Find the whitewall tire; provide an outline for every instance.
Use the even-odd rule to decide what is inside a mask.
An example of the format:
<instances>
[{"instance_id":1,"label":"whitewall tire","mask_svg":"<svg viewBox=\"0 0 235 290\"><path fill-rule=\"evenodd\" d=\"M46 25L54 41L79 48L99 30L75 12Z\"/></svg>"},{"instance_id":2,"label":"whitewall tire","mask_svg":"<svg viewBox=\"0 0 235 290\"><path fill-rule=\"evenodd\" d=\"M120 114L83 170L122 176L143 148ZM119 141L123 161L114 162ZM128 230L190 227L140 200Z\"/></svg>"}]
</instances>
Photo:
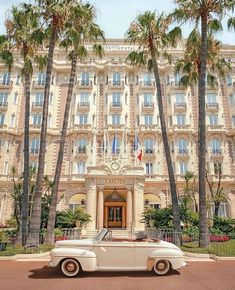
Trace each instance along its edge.
<instances>
[{"instance_id":1,"label":"whitewall tire","mask_svg":"<svg viewBox=\"0 0 235 290\"><path fill-rule=\"evenodd\" d=\"M164 259L162 260L160 260L156 261L153 267L153 269L155 273L155 274L160 275L164 275L168 273L171 268L171 265L169 261Z\"/></svg>"},{"instance_id":2,"label":"whitewall tire","mask_svg":"<svg viewBox=\"0 0 235 290\"><path fill-rule=\"evenodd\" d=\"M80 267L79 263L75 259L69 258L68 258L64 260L63 261L60 266L61 270L61 271L65 276L69 277L73 277L77 276L80 271Z\"/></svg>"}]
</instances>

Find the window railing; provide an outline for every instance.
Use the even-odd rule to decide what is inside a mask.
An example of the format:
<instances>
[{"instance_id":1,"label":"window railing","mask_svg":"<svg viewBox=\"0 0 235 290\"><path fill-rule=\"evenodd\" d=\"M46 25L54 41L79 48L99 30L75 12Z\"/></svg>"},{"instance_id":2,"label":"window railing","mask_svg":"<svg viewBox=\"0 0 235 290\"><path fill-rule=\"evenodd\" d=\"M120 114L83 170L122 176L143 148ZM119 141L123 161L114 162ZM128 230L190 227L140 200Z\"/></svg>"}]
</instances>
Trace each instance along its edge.
<instances>
[{"instance_id":1,"label":"window railing","mask_svg":"<svg viewBox=\"0 0 235 290\"><path fill-rule=\"evenodd\" d=\"M86 147L79 147L76 149L76 153L79 154L85 154L86 152Z\"/></svg>"},{"instance_id":2,"label":"window railing","mask_svg":"<svg viewBox=\"0 0 235 290\"><path fill-rule=\"evenodd\" d=\"M187 155L188 153L188 149L182 148L184 149L178 149L178 154L183 155Z\"/></svg>"},{"instance_id":3,"label":"window railing","mask_svg":"<svg viewBox=\"0 0 235 290\"><path fill-rule=\"evenodd\" d=\"M117 102L113 102L111 103L112 107L117 107L118 108L122 106L120 105L122 105L120 101L115 101Z\"/></svg>"},{"instance_id":4,"label":"window railing","mask_svg":"<svg viewBox=\"0 0 235 290\"><path fill-rule=\"evenodd\" d=\"M33 102L32 105L32 107L43 107L43 102Z\"/></svg>"},{"instance_id":5,"label":"window railing","mask_svg":"<svg viewBox=\"0 0 235 290\"><path fill-rule=\"evenodd\" d=\"M8 102L0 102L0 107L5 108L8 106Z\"/></svg>"},{"instance_id":6,"label":"window railing","mask_svg":"<svg viewBox=\"0 0 235 290\"><path fill-rule=\"evenodd\" d=\"M30 153L35 155L38 154L39 154L39 148L31 148L30 151Z\"/></svg>"},{"instance_id":7,"label":"window railing","mask_svg":"<svg viewBox=\"0 0 235 290\"><path fill-rule=\"evenodd\" d=\"M154 150L150 148L146 148L148 149L145 149L145 154L153 154L154 152Z\"/></svg>"},{"instance_id":8,"label":"window railing","mask_svg":"<svg viewBox=\"0 0 235 290\"><path fill-rule=\"evenodd\" d=\"M79 102L79 107L89 107L90 103L87 101L83 101Z\"/></svg>"},{"instance_id":9,"label":"window railing","mask_svg":"<svg viewBox=\"0 0 235 290\"><path fill-rule=\"evenodd\" d=\"M222 150L220 149L212 149L211 152L211 154L216 155L221 155L222 154Z\"/></svg>"},{"instance_id":10,"label":"window railing","mask_svg":"<svg viewBox=\"0 0 235 290\"><path fill-rule=\"evenodd\" d=\"M186 102L177 102L174 104L175 108L186 108Z\"/></svg>"},{"instance_id":11,"label":"window railing","mask_svg":"<svg viewBox=\"0 0 235 290\"><path fill-rule=\"evenodd\" d=\"M153 108L154 107L154 103L152 102L144 102L143 105L145 108Z\"/></svg>"},{"instance_id":12,"label":"window railing","mask_svg":"<svg viewBox=\"0 0 235 290\"><path fill-rule=\"evenodd\" d=\"M209 102L206 104L207 108L218 108L218 102Z\"/></svg>"}]
</instances>

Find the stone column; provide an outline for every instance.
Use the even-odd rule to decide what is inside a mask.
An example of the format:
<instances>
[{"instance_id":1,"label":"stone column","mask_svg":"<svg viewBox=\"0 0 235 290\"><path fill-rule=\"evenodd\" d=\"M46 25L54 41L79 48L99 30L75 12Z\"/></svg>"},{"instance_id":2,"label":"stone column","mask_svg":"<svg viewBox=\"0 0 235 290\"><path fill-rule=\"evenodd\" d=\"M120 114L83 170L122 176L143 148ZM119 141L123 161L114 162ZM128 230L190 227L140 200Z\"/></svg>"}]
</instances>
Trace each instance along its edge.
<instances>
[{"instance_id":1,"label":"stone column","mask_svg":"<svg viewBox=\"0 0 235 290\"><path fill-rule=\"evenodd\" d=\"M127 194L127 213L126 222L126 226L128 230L132 230L131 229L133 225L132 222L133 224L133 217L132 219L133 213L132 196L132 194L131 189L128 189Z\"/></svg>"},{"instance_id":2,"label":"stone column","mask_svg":"<svg viewBox=\"0 0 235 290\"><path fill-rule=\"evenodd\" d=\"M140 223L141 218L142 220L142 215L144 211L144 190L142 182L141 184L134 185L134 192L133 199L134 205L133 209L134 213L134 230L137 231L143 231L144 229L144 223Z\"/></svg>"},{"instance_id":3,"label":"stone column","mask_svg":"<svg viewBox=\"0 0 235 290\"><path fill-rule=\"evenodd\" d=\"M98 199L98 213L97 217L98 221L98 229L102 229L104 226L104 201L103 188L99 188Z\"/></svg>"},{"instance_id":4,"label":"stone column","mask_svg":"<svg viewBox=\"0 0 235 290\"><path fill-rule=\"evenodd\" d=\"M91 222L87 223L86 228L91 230L95 230L96 228L96 186L93 181L92 183L87 184L87 190L86 205L86 209L87 213L91 216Z\"/></svg>"}]
</instances>

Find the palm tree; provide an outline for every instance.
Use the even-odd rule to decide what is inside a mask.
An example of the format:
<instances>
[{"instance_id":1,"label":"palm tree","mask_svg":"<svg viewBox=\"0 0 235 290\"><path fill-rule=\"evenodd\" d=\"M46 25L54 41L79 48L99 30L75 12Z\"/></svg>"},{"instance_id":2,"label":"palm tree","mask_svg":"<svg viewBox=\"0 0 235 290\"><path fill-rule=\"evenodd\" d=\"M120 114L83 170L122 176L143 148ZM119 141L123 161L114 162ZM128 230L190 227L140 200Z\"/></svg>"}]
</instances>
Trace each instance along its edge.
<instances>
[{"instance_id":1,"label":"palm tree","mask_svg":"<svg viewBox=\"0 0 235 290\"><path fill-rule=\"evenodd\" d=\"M198 66L199 75L198 78L198 101L199 107L198 146L198 156L199 194L199 204L200 222L199 226L200 234L200 247L209 247L209 235L207 219L206 194L205 169L206 139L206 126L205 119L206 115L205 108L206 75L207 62L208 56L208 24L213 19L217 19L221 20L227 11L233 9L235 6L234 0L220 0L222 1L214 0L176 0L178 7L174 12L173 15L177 21L184 22L190 21L195 23L196 27L200 24L201 41L200 46L200 54Z\"/></svg>"},{"instance_id":2,"label":"palm tree","mask_svg":"<svg viewBox=\"0 0 235 290\"><path fill-rule=\"evenodd\" d=\"M195 212L198 212L198 206L196 198L196 193L198 193L198 189L197 187L195 174L193 172L187 171L183 177L185 181L185 186L183 190L184 194L185 195L191 198L192 198L194 204Z\"/></svg>"},{"instance_id":3,"label":"palm tree","mask_svg":"<svg viewBox=\"0 0 235 290\"><path fill-rule=\"evenodd\" d=\"M36 53L37 49L42 42L43 33L40 28L39 13L32 9L32 6L28 4L23 4L17 8L13 6L5 22L7 34L6 39L8 42L8 48L5 46L1 53L5 59L9 66L11 66L13 62L13 51L16 47L20 52L23 59L23 65L22 72L24 83L25 109L24 128L24 161L23 184L23 192L21 200L21 214L19 235L22 235L22 244L25 245L26 243L28 228L28 208L29 186L29 128L30 106L30 92L31 78L33 71L33 67L32 63Z\"/></svg>"},{"instance_id":4,"label":"palm tree","mask_svg":"<svg viewBox=\"0 0 235 290\"><path fill-rule=\"evenodd\" d=\"M181 36L180 29L174 29L168 33L167 33L170 22L170 18L165 18L163 14L157 16L155 12L148 11L138 15L136 19L131 25L127 33L127 38L131 43L135 43L139 45L138 51L133 51L128 57L132 64L139 65L144 65L154 72L157 89L157 94L158 106L160 118L162 135L166 159L170 184L173 212L173 223L175 231L179 232L181 231L180 222L180 218L176 186L171 156L168 139L163 106L162 93L157 58L162 57L166 58L170 61L170 56L166 51L167 47L176 45L177 41Z\"/></svg>"},{"instance_id":5,"label":"palm tree","mask_svg":"<svg viewBox=\"0 0 235 290\"><path fill-rule=\"evenodd\" d=\"M104 39L103 32L93 21L94 20L95 12L94 7L89 4L78 6L71 11L70 19L71 19L70 23L67 25L65 35L64 33L64 38L61 43L61 46L66 48L73 47L69 54L69 58L71 59L71 69L68 90L66 103L64 115L63 126L61 135L59 152L58 154L56 170L54 180L54 184L52 192L52 198L51 202L47 227L46 242L49 243L53 243L54 239L54 230L56 215L56 208L58 196L58 191L61 171L63 160L63 156L67 130L70 107L71 100L73 91L76 72L77 61L78 59L83 60L87 55L87 51L84 45L87 41L93 43L100 39ZM101 56L102 52L102 49L100 45L95 44L94 47L95 51ZM86 26L82 25L86 22Z\"/></svg>"},{"instance_id":6,"label":"palm tree","mask_svg":"<svg viewBox=\"0 0 235 290\"><path fill-rule=\"evenodd\" d=\"M41 199L43 191L43 181L45 158L46 149L47 129L48 110L49 104L49 98L53 61L54 49L60 35L64 28L65 23L69 18L69 12L72 6L78 5L76 0L38 0L39 7L42 17L48 25L47 30L49 37L49 45L47 61L46 76L44 95L43 110L41 130L40 139L40 144L39 159L37 177L33 209L30 229L28 239L28 244L32 244L37 246L39 243L40 221L41 215Z\"/></svg>"}]
</instances>

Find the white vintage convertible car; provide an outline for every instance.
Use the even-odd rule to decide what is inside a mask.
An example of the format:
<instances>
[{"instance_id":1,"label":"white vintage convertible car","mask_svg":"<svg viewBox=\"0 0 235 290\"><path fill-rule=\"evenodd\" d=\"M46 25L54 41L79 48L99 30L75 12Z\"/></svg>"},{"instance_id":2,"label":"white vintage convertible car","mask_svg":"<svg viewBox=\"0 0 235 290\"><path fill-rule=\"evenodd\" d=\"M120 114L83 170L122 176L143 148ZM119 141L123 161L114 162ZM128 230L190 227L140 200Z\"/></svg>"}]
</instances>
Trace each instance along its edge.
<instances>
[{"instance_id":1,"label":"white vintage convertible car","mask_svg":"<svg viewBox=\"0 0 235 290\"><path fill-rule=\"evenodd\" d=\"M55 247L51 252L51 259L49 266L54 267L59 266L62 272L65 276L72 277L78 275L80 271L140 271L146 270L153 271L159 275L165 275L171 269L178 269L187 265L184 260L182 251L175 245L161 240L151 241L153 240L139 241L122 241L112 240L111 232L104 228L95 239L68 240L56 242Z\"/></svg>"}]
</instances>

